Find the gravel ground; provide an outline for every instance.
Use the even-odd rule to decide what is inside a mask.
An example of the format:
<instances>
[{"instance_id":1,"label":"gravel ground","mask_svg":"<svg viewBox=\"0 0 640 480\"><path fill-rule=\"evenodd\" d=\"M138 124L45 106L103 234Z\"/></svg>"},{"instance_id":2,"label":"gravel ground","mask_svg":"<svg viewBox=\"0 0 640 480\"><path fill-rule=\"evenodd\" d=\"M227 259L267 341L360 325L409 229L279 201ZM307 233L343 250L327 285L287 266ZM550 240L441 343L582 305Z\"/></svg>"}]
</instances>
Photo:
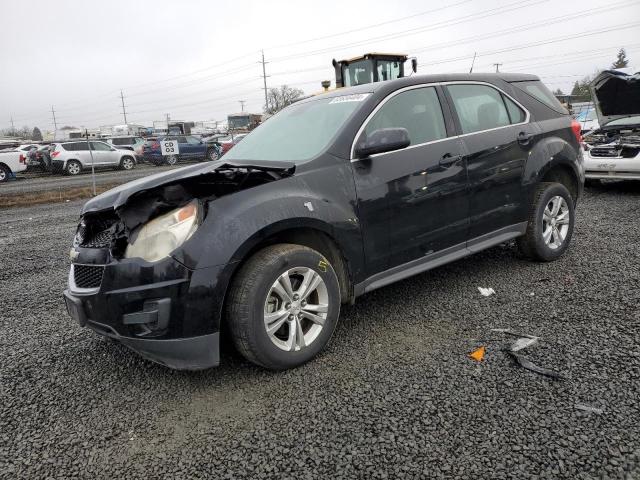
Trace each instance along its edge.
<instances>
[{"instance_id":1,"label":"gravel ground","mask_svg":"<svg viewBox=\"0 0 640 480\"><path fill-rule=\"evenodd\" d=\"M74 325L66 315L61 298L67 275L67 254L80 203L5 210L0 217L0 289L3 302L0 317L0 477L5 478L381 478L640 478L640 352L639 289L640 185L612 184L588 190L579 210L573 245L566 256L553 264L535 264L519 259L512 244L499 247L366 295L352 307L345 307L332 344L318 359L291 372L273 373L254 367L231 352L224 355L222 367L194 373L172 372ZM524 351L532 361L565 374L565 380L552 380L515 365L501 350L512 339L491 328L508 328L542 337L539 344ZM484 362L476 363L466 355L480 345L488 347ZM482 298L476 287L494 287L496 295ZM598 409L584 411L576 404Z\"/></svg>"},{"instance_id":2,"label":"gravel ground","mask_svg":"<svg viewBox=\"0 0 640 480\"><path fill-rule=\"evenodd\" d=\"M0 185L0 195L12 195L26 193L63 190L70 188L92 186L92 177L89 169L76 176L67 176L60 174L43 173L36 171L32 172L18 173L16 179ZM95 170L96 185L110 185L123 183L168 169L179 168L195 162L193 161L182 161L174 166L165 165L158 167L145 163L138 164L133 170L127 171L101 168Z\"/></svg>"}]
</instances>

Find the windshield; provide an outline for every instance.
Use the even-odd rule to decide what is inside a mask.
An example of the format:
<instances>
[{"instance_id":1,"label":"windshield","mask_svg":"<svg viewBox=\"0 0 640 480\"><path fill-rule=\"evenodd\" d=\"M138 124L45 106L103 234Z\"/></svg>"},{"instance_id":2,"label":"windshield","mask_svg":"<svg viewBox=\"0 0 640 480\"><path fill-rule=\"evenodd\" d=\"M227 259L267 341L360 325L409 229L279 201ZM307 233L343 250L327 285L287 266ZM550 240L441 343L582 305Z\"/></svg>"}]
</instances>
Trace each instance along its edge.
<instances>
[{"instance_id":1,"label":"windshield","mask_svg":"<svg viewBox=\"0 0 640 480\"><path fill-rule=\"evenodd\" d=\"M343 85L346 87L359 85L373 82L373 62L370 60L362 60L351 63L343 69Z\"/></svg>"},{"instance_id":2,"label":"windshield","mask_svg":"<svg viewBox=\"0 0 640 480\"><path fill-rule=\"evenodd\" d=\"M258 127L225 155L225 159L252 160L284 161L300 163L314 157L323 151L351 115L369 94L357 94L337 97L323 98L303 103L293 104L280 112Z\"/></svg>"},{"instance_id":3,"label":"windshield","mask_svg":"<svg viewBox=\"0 0 640 480\"><path fill-rule=\"evenodd\" d=\"M581 122L592 120L595 120L597 117L595 110L586 110L579 113L575 116L575 119Z\"/></svg>"},{"instance_id":4,"label":"windshield","mask_svg":"<svg viewBox=\"0 0 640 480\"><path fill-rule=\"evenodd\" d=\"M640 116L628 116L630 117L621 118L611 121L606 124L606 127L619 126L636 126L640 125Z\"/></svg>"}]
</instances>

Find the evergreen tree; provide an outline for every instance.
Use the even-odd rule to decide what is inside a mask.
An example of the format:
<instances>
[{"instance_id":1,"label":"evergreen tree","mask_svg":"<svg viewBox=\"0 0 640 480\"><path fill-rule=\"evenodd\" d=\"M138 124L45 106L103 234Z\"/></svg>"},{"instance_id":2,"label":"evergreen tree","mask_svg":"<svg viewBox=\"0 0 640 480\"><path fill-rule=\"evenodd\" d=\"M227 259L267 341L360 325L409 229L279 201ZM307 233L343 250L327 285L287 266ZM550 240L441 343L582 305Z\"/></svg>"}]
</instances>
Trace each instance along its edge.
<instances>
[{"instance_id":1,"label":"evergreen tree","mask_svg":"<svg viewBox=\"0 0 640 480\"><path fill-rule=\"evenodd\" d=\"M626 52L624 48L620 48L619 52L618 52L616 61L612 64L612 68L616 69L619 68L624 68L628 66L628 60L626 56Z\"/></svg>"}]
</instances>

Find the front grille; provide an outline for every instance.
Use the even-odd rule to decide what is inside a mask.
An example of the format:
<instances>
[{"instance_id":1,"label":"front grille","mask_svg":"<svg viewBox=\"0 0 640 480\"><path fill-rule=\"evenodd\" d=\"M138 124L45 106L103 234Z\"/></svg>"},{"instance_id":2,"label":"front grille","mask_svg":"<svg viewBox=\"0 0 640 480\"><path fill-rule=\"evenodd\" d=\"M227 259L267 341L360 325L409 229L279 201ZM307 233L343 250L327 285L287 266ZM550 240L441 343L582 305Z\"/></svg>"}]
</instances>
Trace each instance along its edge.
<instances>
[{"instance_id":1,"label":"front grille","mask_svg":"<svg viewBox=\"0 0 640 480\"><path fill-rule=\"evenodd\" d=\"M111 230L106 230L96 234L92 238L83 240L81 244L82 247L91 248L105 248L110 246L111 240Z\"/></svg>"},{"instance_id":2,"label":"front grille","mask_svg":"<svg viewBox=\"0 0 640 480\"><path fill-rule=\"evenodd\" d=\"M113 215L94 216L88 216L82 220L78 228L75 239L76 245L87 248L108 248L111 244L114 223L115 224L119 219Z\"/></svg>"},{"instance_id":3,"label":"front grille","mask_svg":"<svg viewBox=\"0 0 640 480\"><path fill-rule=\"evenodd\" d=\"M596 147L591 149L590 153L592 157L597 157L612 158L618 156L618 152L617 148L607 147Z\"/></svg>"},{"instance_id":4,"label":"front grille","mask_svg":"<svg viewBox=\"0 0 640 480\"><path fill-rule=\"evenodd\" d=\"M101 284L104 268L104 266L88 265L82 265L74 264L73 267L74 282L76 287L81 288L99 288Z\"/></svg>"}]
</instances>

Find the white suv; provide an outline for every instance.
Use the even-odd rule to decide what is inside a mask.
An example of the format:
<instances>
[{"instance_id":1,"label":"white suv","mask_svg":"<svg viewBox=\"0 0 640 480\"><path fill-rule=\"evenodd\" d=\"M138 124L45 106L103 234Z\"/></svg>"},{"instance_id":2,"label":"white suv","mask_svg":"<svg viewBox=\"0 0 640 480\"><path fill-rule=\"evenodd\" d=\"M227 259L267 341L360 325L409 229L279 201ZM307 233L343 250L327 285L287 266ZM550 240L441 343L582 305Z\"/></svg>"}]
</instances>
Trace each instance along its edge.
<instances>
[{"instance_id":1,"label":"white suv","mask_svg":"<svg viewBox=\"0 0 640 480\"><path fill-rule=\"evenodd\" d=\"M66 174L71 175L78 175L84 168L99 167L113 167L128 170L133 169L136 163L135 155L132 151L119 149L113 147L105 142L97 141L88 141L73 141L53 144L51 152L52 166L56 171L62 171ZM91 152L89 149L90 144Z\"/></svg>"}]
</instances>

